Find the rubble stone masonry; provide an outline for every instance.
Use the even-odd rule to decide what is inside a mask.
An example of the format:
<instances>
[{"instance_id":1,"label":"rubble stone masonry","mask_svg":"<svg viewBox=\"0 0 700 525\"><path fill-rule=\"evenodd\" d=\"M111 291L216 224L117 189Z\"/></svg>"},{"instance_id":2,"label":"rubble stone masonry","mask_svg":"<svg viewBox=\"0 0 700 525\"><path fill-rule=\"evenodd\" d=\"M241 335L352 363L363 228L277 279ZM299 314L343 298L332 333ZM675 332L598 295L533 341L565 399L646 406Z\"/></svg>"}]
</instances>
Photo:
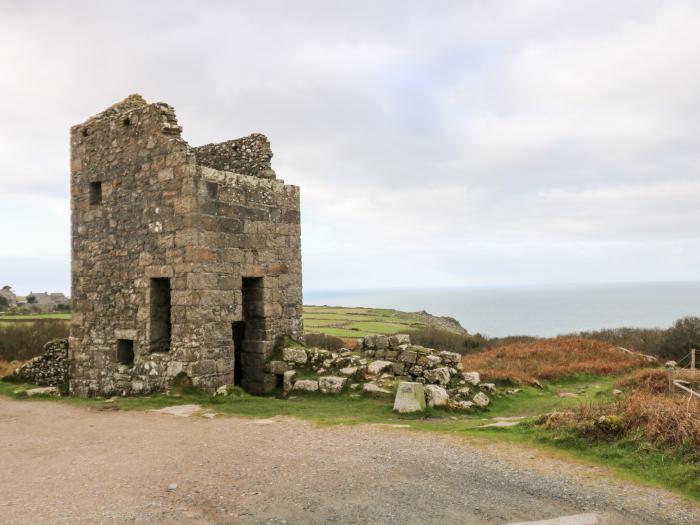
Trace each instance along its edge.
<instances>
[{"instance_id":1,"label":"rubble stone masonry","mask_svg":"<svg viewBox=\"0 0 700 525\"><path fill-rule=\"evenodd\" d=\"M276 377L266 372L264 364L279 337L287 335L297 339L303 338L299 189L276 178L270 164L272 153L266 137L258 134L228 142L192 148L183 139L173 108L163 103L148 104L141 96L134 95L71 129L72 275L72 321L70 341L70 392L76 395L118 395L143 394L166 389L181 377L208 391L236 382L251 393L263 393L274 389Z\"/></svg>"}]
</instances>

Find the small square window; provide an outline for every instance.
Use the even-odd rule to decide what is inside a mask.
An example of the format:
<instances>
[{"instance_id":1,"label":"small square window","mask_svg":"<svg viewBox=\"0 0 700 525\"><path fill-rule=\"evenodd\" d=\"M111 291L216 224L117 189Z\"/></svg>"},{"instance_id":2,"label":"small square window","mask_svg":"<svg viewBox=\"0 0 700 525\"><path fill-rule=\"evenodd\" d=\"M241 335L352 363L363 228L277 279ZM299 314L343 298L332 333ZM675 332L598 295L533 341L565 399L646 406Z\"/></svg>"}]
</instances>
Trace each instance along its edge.
<instances>
[{"instance_id":1,"label":"small square window","mask_svg":"<svg viewBox=\"0 0 700 525\"><path fill-rule=\"evenodd\" d=\"M218 196L218 191L219 187L217 183L211 182L207 182L206 185L207 190L207 194L210 199L216 199Z\"/></svg>"},{"instance_id":2,"label":"small square window","mask_svg":"<svg viewBox=\"0 0 700 525\"><path fill-rule=\"evenodd\" d=\"M117 360L119 364L129 365L133 365L134 361L134 340L120 339L117 342Z\"/></svg>"},{"instance_id":3,"label":"small square window","mask_svg":"<svg viewBox=\"0 0 700 525\"><path fill-rule=\"evenodd\" d=\"M101 204L102 200L102 182L91 182L89 189L89 201L91 205Z\"/></svg>"}]
</instances>

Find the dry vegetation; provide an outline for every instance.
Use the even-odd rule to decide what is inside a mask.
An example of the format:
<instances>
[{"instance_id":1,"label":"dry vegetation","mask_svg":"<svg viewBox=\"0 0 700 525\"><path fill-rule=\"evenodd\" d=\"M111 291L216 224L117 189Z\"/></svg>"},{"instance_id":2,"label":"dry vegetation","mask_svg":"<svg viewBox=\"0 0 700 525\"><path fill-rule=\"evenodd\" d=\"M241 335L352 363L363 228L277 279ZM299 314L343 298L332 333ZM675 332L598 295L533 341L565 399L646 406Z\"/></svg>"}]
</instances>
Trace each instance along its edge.
<instances>
[{"instance_id":1,"label":"dry vegetation","mask_svg":"<svg viewBox=\"0 0 700 525\"><path fill-rule=\"evenodd\" d=\"M641 356L623 352L607 343L589 339L574 337L563 337L538 341L513 344L466 355L463 359L465 370L478 370L484 379L492 381L505 380L517 383L528 383L534 380L546 380L579 374L610 375L617 375L648 364Z\"/></svg>"},{"instance_id":2,"label":"dry vegetation","mask_svg":"<svg viewBox=\"0 0 700 525\"><path fill-rule=\"evenodd\" d=\"M68 323L62 320L38 319L30 322L0 321L0 362L25 361L41 354L44 344L53 339L68 337Z\"/></svg>"},{"instance_id":3,"label":"dry vegetation","mask_svg":"<svg viewBox=\"0 0 700 525\"><path fill-rule=\"evenodd\" d=\"M578 434L597 441L612 441L626 439L632 439L648 443L658 448L682 450L694 460L700 460L700 400L680 394L671 396L655 394L644 391L636 391L614 403L606 405L582 406L571 412L556 412L547 416L543 421L543 427L549 429L566 429L575 430Z\"/></svg>"}]
</instances>

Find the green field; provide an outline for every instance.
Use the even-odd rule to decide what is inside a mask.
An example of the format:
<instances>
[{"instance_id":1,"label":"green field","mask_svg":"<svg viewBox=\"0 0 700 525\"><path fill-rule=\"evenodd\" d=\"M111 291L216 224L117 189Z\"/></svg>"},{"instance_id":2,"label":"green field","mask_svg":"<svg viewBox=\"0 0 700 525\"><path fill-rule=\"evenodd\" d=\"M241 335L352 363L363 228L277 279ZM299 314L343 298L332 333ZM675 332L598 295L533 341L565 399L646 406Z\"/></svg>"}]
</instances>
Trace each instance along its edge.
<instances>
[{"instance_id":1,"label":"green field","mask_svg":"<svg viewBox=\"0 0 700 525\"><path fill-rule=\"evenodd\" d=\"M428 324L425 319L415 314L388 309L354 308L319 306L304 306L304 325L306 333L322 333L330 336L343 337L361 337L371 334L387 334L404 333L417 329L426 327Z\"/></svg>"},{"instance_id":2,"label":"green field","mask_svg":"<svg viewBox=\"0 0 700 525\"><path fill-rule=\"evenodd\" d=\"M426 327L430 324L425 318L415 314L388 309L358 308L330 307L326 306L304 306L304 324L306 333L321 333L332 336L340 337L357 338L372 334L388 334L405 333L409 331ZM70 320L71 313L50 313L44 314L16 315L12 314L0 315L0 322L28 322L47 319L60 320Z\"/></svg>"}]
</instances>

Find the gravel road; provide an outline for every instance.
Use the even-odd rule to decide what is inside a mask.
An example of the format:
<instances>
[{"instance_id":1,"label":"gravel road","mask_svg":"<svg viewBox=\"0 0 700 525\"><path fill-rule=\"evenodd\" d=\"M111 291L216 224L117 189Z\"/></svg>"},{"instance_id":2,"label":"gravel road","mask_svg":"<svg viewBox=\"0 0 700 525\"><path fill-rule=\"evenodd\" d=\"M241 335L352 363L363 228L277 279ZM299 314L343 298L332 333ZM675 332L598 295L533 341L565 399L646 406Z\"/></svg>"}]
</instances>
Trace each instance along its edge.
<instances>
[{"instance_id":1,"label":"gravel road","mask_svg":"<svg viewBox=\"0 0 700 525\"><path fill-rule=\"evenodd\" d=\"M49 402L19 402L0 397L0 522L12 524L174 523L193 524L299 523L310 524L349 523L417 523L506 524L580 514L589 516L556 523L641 524L700 524L700 509L662 490L639 486L614 479L602 468L555 458L542 451L501 443L496 444L379 426L319 428L309 423L289 418L258 419L182 417L149 412L102 411Z\"/></svg>"}]
</instances>

